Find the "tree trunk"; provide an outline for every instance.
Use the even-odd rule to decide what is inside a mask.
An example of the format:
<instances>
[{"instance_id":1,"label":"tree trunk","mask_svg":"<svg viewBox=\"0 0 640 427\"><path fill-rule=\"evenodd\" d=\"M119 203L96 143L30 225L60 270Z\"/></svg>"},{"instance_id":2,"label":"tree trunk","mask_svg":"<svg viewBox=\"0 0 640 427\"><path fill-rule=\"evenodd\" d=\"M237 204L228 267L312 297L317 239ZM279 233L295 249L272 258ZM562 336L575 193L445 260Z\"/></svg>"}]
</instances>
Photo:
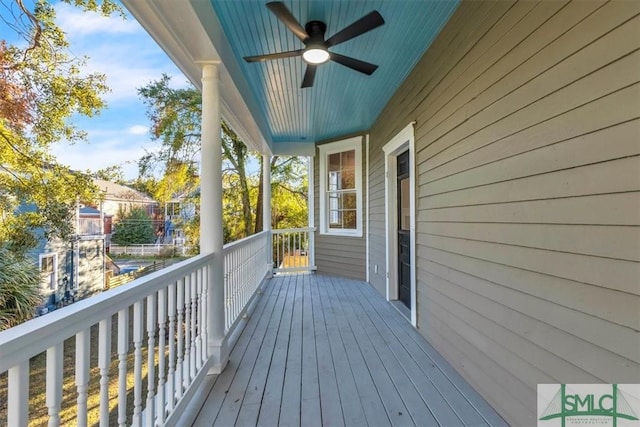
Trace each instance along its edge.
<instances>
[{"instance_id":1,"label":"tree trunk","mask_svg":"<svg viewBox=\"0 0 640 427\"><path fill-rule=\"evenodd\" d=\"M263 192L264 187L263 183L264 179L263 169L264 157L260 155L260 171L258 187L258 192L256 206L256 212L254 228L254 233L260 233L263 229L263 199L264 195Z\"/></svg>"},{"instance_id":2,"label":"tree trunk","mask_svg":"<svg viewBox=\"0 0 640 427\"><path fill-rule=\"evenodd\" d=\"M252 220L249 187L247 182L247 178L245 168L245 158L238 155L238 172L241 189L241 195L243 216L244 230L245 237L251 235L251 226Z\"/></svg>"}]
</instances>

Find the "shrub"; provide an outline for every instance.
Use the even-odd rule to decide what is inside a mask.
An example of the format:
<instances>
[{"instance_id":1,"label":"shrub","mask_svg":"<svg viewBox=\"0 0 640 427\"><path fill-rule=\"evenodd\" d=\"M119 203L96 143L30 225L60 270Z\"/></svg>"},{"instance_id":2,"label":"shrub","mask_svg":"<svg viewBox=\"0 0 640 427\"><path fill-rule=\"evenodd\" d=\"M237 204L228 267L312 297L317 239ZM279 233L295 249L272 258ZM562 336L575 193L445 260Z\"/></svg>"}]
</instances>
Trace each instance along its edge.
<instances>
[{"instance_id":1,"label":"shrub","mask_svg":"<svg viewBox=\"0 0 640 427\"><path fill-rule=\"evenodd\" d=\"M114 244L121 245L150 244L155 242L156 238L152 220L145 211L139 208L134 208L128 213L121 217L119 222L115 224L111 240Z\"/></svg>"},{"instance_id":2,"label":"shrub","mask_svg":"<svg viewBox=\"0 0 640 427\"><path fill-rule=\"evenodd\" d=\"M0 246L0 330L7 329L34 317L36 308L43 301L40 292L40 272L36 264L30 259L17 256L6 248Z\"/></svg>"}]
</instances>

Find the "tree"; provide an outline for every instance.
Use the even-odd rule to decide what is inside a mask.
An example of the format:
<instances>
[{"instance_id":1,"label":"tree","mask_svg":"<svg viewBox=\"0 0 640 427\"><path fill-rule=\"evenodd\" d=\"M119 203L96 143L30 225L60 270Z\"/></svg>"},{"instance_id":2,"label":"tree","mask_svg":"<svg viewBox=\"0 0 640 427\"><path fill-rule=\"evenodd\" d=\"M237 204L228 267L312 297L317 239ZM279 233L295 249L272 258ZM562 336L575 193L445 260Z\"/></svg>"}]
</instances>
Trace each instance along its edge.
<instances>
[{"instance_id":1,"label":"tree","mask_svg":"<svg viewBox=\"0 0 640 427\"><path fill-rule=\"evenodd\" d=\"M158 201L167 196L169 187L177 194L182 193L196 194L195 190L199 185L196 173L200 150L201 94L191 86L179 89L171 88L170 78L165 75L159 80L152 82L138 91L147 106L147 114L152 124L151 136L161 142L161 147L155 153L149 153L139 161L140 174L147 177L154 173L159 173L164 177L159 181L168 180L173 187L158 185L153 194ZM261 164L262 157L250 152L242 141L224 121L222 124L223 187L225 242L236 240L262 230L262 168L256 167ZM306 177L301 178L304 168L302 162L296 157L287 158L275 157L271 161L272 173L272 195L275 199L286 194L290 197L296 197L304 203L304 221L297 226L306 225ZM180 173L189 178L184 181L176 179L175 164L189 166ZM197 231L198 225L188 227L191 232ZM187 187L190 191L184 192Z\"/></svg>"},{"instance_id":2,"label":"tree","mask_svg":"<svg viewBox=\"0 0 640 427\"><path fill-rule=\"evenodd\" d=\"M40 292L40 273L35 263L28 259L15 254L8 249L0 247L0 331L10 328L31 318L35 315L35 308L43 301Z\"/></svg>"},{"instance_id":3,"label":"tree","mask_svg":"<svg viewBox=\"0 0 640 427\"><path fill-rule=\"evenodd\" d=\"M0 40L0 246L8 247L13 251L23 252L36 245L36 230L44 230L45 236L67 238L72 232L72 218L76 200L94 201L97 193L88 174L74 172L56 162L49 152L50 144L59 141L77 142L85 140L86 135L69 121L76 114L90 117L98 113L105 105L100 96L108 90L103 75L95 73L86 74L80 71L86 59L70 56L64 32L55 23L55 11L51 4L44 0L27 3L22 0L0 0L3 12L0 16L0 22L17 37L14 45ZM109 15L120 10L112 0L62 0L85 11L94 11Z\"/></svg>"},{"instance_id":4,"label":"tree","mask_svg":"<svg viewBox=\"0 0 640 427\"><path fill-rule=\"evenodd\" d=\"M123 169L121 165L112 165L99 170L90 175L94 178L111 182L119 184L126 185L126 181L124 177L124 173Z\"/></svg>"},{"instance_id":5,"label":"tree","mask_svg":"<svg viewBox=\"0 0 640 427\"><path fill-rule=\"evenodd\" d=\"M134 207L128 212L119 211L118 216L120 218L119 222L115 224L111 239L113 243L120 245L150 244L154 242L156 238L156 234L154 228L152 219L143 209Z\"/></svg>"}]
</instances>

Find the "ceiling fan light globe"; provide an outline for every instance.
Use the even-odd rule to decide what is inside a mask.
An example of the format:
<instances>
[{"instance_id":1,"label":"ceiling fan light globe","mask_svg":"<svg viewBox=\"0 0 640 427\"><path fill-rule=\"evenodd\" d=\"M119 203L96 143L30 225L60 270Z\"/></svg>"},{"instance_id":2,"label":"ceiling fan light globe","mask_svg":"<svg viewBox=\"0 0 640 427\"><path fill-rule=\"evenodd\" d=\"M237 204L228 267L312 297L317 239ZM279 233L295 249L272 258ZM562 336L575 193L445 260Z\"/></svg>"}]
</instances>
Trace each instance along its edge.
<instances>
[{"instance_id":1,"label":"ceiling fan light globe","mask_svg":"<svg viewBox=\"0 0 640 427\"><path fill-rule=\"evenodd\" d=\"M307 63L316 65L317 64L321 64L329 60L329 53L326 49L314 47L304 50L303 58Z\"/></svg>"}]
</instances>

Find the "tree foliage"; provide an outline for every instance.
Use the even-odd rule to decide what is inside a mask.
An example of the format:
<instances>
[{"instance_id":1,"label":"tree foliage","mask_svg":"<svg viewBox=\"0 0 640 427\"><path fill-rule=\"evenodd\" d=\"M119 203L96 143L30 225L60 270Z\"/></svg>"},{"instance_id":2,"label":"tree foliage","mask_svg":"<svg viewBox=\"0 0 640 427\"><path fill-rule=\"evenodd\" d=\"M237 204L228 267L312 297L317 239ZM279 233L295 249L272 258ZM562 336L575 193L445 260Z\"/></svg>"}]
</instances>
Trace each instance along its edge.
<instances>
[{"instance_id":1,"label":"tree foliage","mask_svg":"<svg viewBox=\"0 0 640 427\"><path fill-rule=\"evenodd\" d=\"M69 121L74 114L93 116L105 106L101 96L107 89L104 76L97 73L83 73L81 69L86 59L73 57L68 51L69 46L64 33L55 23L55 9L46 0L36 0L29 4L21 0L0 0L4 13L0 14L0 24L14 33L15 42L0 41L0 241L15 251L24 251L34 246L37 241L34 231L41 228L47 237L68 237L72 230L71 224L72 212L78 198L88 202L94 200L97 194L88 175L74 172L56 162L49 152L50 144L60 141L77 142L87 137ZM93 11L108 15L118 11L118 7L112 0L62 0L85 11ZM19 210L19 206L30 206L29 210Z\"/></svg>"},{"instance_id":2,"label":"tree foliage","mask_svg":"<svg viewBox=\"0 0 640 427\"><path fill-rule=\"evenodd\" d=\"M35 315L35 309L43 301L40 292L40 273L36 264L32 260L18 256L6 247L0 247L0 331L10 328L31 318Z\"/></svg>"},{"instance_id":3,"label":"tree foliage","mask_svg":"<svg viewBox=\"0 0 640 427\"><path fill-rule=\"evenodd\" d=\"M139 163L140 179L147 183L153 182L154 190L150 192L160 202L176 195L187 195L187 200L197 204L199 200L197 167L200 154L201 96L194 87L177 89L172 87L170 78L165 75L160 79L138 90L147 107L147 114L152 124L152 137L161 142L159 149L144 156ZM250 151L244 143L226 123L222 122L223 191L224 238L227 243L247 236L262 229L262 157ZM306 170L303 162L298 157L272 157L271 165L273 206L288 207L274 210L274 223L295 227L301 227L307 224L306 201L307 187ZM184 225L190 241L195 243L199 231L198 214L193 223ZM163 176L159 181L154 181L153 174Z\"/></svg>"},{"instance_id":4,"label":"tree foliage","mask_svg":"<svg viewBox=\"0 0 640 427\"><path fill-rule=\"evenodd\" d=\"M113 165L98 170L91 174L92 177L98 179L107 181L123 185L126 185L126 180L124 176L124 172L121 165Z\"/></svg>"},{"instance_id":5,"label":"tree foliage","mask_svg":"<svg viewBox=\"0 0 640 427\"><path fill-rule=\"evenodd\" d=\"M113 232L110 240L115 244L122 245L150 244L155 242L156 236L152 219L143 209L134 207L128 212L119 212L118 216L120 219L114 226Z\"/></svg>"}]
</instances>

